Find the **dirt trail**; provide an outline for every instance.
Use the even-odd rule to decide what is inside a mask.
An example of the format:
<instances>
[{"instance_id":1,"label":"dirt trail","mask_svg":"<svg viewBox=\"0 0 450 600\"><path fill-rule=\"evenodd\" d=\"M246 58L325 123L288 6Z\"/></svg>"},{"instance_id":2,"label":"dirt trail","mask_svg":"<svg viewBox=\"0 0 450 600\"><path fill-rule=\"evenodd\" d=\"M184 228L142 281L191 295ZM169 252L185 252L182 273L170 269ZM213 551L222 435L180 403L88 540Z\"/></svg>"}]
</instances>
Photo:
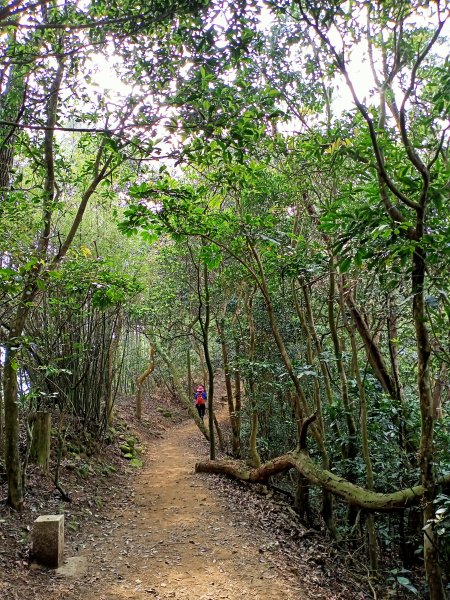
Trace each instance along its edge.
<instances>
[{"instance_id":1,"label":"dirt trail","mask_svg":"<svg viewBox=\"0 0 450 600\"><path fill-rule=\"evenodd\" d=\"M67 562L59 572L34 567L11 585L0 585L0 596L12 600L141 600L145 599L208 600L239 600L243 597L254 600L354 600L366 597L362 593L355 593L347 585L345 573L339 573L325 561L318 564L311 563L307 555L319 551L318 540L303 548L305 555L295 556L278 541L274 531L260 528L252 521L257 520L252 498L232 488L239 497L240 504L230 500L223 480L194 472L195 461L208 457L208 445L191 421L167 430L163 439L146 439L140 434L144 447L145 468L123 479L125 489L112 489L103 509L96 511L90 524L85 523L66 545ZM261 518L267 517L262 507Z\"/></svg>"},{"instance_id":2,"label":"dirt trail","mask_svg":"<svg viewBox=\"0 0 450 600\"><path fill-rule=\"evenodd\" d=\"M76 591L86 600L107 600L155 598L161 599L197 600L236 599L246 597L256 600L290 600L310 597L302 594L294 576L286 580L286 575L280 577L276 566L260 553L260 545L254 533L233 525L226 509L218 503L202 476L194 474L194 465L199 456L188 446L195 433L195 426L189 422L169 431L166 438L151 444L144 469L136 479L132 493L134 501L128 510L120 510L110 515L110 522L115 524L115 528L96 548L82 552L88 559L91 576L80 582Z\"/></svg>"}]
</instances>

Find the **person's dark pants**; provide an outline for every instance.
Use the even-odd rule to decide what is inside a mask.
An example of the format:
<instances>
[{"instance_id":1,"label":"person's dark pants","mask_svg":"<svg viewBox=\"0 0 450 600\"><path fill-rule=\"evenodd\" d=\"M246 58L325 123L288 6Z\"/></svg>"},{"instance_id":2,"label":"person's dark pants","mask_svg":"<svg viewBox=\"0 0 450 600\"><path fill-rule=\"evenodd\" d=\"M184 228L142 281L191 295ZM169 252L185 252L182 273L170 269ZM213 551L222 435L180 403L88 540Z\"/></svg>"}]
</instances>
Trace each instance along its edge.
<instances>
[{"instance_id":1,"label":"person's dark pants","mask_svg":"<svg viewBox=\"0 0 450 600\"><path fill-rule=\"evenodd\" d=\"M204 404L196 404L196 407L200 417L203 421L205 415L206 407L206 405Z\"/></svg>"}]
</instances>

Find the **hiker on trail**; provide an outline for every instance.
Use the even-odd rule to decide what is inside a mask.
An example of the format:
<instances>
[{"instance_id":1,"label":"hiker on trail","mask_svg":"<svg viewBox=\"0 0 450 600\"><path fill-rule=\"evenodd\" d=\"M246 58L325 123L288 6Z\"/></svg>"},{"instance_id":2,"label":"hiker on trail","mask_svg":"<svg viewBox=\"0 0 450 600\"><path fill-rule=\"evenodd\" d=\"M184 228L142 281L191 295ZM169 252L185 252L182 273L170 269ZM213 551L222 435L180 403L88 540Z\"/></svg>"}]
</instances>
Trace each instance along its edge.
<instances>
[{"instance_id":1,"label":"hiker on trail","mask_svg":"<svg viewBox=\"0 0 450 600\"><path fill-rule=\"evenodd\" d=\"M203 422L203 420L205 415L207 394L203 386L199 385L194 393L195 403L199 416Z\"/></svg>"}]
</instances>

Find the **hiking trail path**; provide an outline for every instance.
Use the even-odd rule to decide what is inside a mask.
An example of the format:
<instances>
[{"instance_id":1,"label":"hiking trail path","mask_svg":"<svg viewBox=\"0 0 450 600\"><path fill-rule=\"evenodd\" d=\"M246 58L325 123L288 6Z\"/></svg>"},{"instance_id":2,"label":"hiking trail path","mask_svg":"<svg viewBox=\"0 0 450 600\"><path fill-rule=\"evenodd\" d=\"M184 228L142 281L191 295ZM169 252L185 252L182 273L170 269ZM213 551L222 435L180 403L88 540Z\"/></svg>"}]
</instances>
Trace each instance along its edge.
<instances>
[{"instance_id":1,"label":"hiking trail path","mask_svg":"<svg viewBox=\"0 0 450 600\"><path fill-rule=\"evenodd\" d=\"M246 515L227 506L222 493L211 485L210 476L194 473L195 462L208 457L208 445L192 422L185 422L167 430L162 439L143 441L145 466L134 474L125 495L126 501L115 502L113 496L106 504L107 512L101 523L93 523L84 532L75 557L69 556L73 548L67 550L68 561L56 572L36 570L35 575L43 574L31 586L29 598L44 600L168 600L237 600L243 598L255 600L328 600L365 597L346 590L345 581L334 589L333 580L326 584L311 572L311 564L294 568L277 541L270 539L270 533L257 528Z\"/></svg>"}]
</instances>

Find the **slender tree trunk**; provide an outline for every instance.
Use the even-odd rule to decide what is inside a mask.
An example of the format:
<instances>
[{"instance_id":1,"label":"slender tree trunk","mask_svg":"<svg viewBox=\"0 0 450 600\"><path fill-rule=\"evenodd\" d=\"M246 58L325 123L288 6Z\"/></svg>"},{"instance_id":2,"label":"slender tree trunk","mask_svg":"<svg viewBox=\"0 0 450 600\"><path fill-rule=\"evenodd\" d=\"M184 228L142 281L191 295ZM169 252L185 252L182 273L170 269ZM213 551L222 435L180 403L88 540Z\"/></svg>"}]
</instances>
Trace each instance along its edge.
<instances>
[{"instance_id":1,"label":"slender tree trunk","mask_svg":"<svg viewBox=\"0 0 450 600\"><path fill-rule=\"evenodd\" d=\"M242 385L240 372L237 366L234 370L234 401L235 411L236 427L239 434L239 438L237 441L239 442L237 458L241 457L241 438L240 434L241 428L241 418L242 396ZM236 360L239 355L239 343L240 342L236 341L235 346L235 352Z\"/></svg>"},{"instance_id":2,"label":"slender tree trunk","mask_svg":"<svg viewBox=\"0 0 450 600\"><path fill-rule=\"evenodd\" d=\"M346 446L346 458L353 463L357 456L356 433L356 428L349 396L347 378L342 358L341 342L338 335L334 310L334 306L336 299L335 269L334 258L331 256L329 266L329 286L328 309L328 320L333 344L337 370L339 375L341 398L344 408L347 427L348 439ZM346 476L351 481L355 481L354 464L351 464ZM340 303L342 311L344 309L342 298Z\"/></svg>"},{"instance_id":3,"label":"slender tree trunk","mask_svg":"<svg viewBox=\"0 0 450 600\"><path fill-rule=\"evenodd\" d=\"M440 367L439 372L435 379L434 383L433 392L433 416L435 420L439 420L443 418L442 405L442 390L445 383L447 379L448 367L447 362L442 362Z\"/></svg>"},{"instance_id":4,"label":"slender tree trunk","mask_svg":"<svg viewBox=\"0 0 450 600\"><path fill-rule=\"evenodd\" d=\"M210 459L214 461L216 451L214 421L214 373L210 354L209 341L210 313L210 299L208 275L208 268L204 264L203 271L204 295L204 305L205 311L203 320L202 310L203 302L202 303L200 268L198 271L198 286L199 308L199 321L202 332L202 342L206 365L208 373L208 421L210 448Z\"/></svg>"},{"instance_id":5,"label":"slender tree trunk","mask_svg":"<svg viewBox=\"0 0 450 600\"><path fill-rule=\"evenodd\" d=\"M232 448L233 456L238 457L240 454L240 435L239 424L236 417L236 408L234 404L231 376L229 365L228 350L225 337L223 319L222 322L217 324L219 335L221 342L222 355L224 368L225 381L230 422L232 433Z\"/></svg>"},{"instance_id":6,"label":"slender tree trunk","mask_svg":"<svg viewBox=\"0 0 450 600\"><path fill-rule=\"evenodd\" d=\"M366 477L367 489L372 491L374 488L374 479L369 447L368 424L368 410L367 397L365 391L364 383L361 377L357 347L354 329L345 319L345 324L349 333L350 338L355 375L359 394L360 404L361 438L361 447L366 469ZM371 513L366 516L366 522L368 538L368 554L371 571L375 572L378 571L378 548L376 534L374 517Z\"/></svg>"},{"instance_id":7,"label":"slender tree trunk","mask_svg":"<svg viewBox=\"0 0 450 600\"><path fill-rule=\"evenodd\" d=\"M215 414L214 415L214 421L215 429L217 433L218 442L219 446L219 449L222 453L225 449L225 447L223 434L219 423L217 418Z\"/></svg>"},{"instance_id":8,"label":"slender tree trunk","mask_svg":"<svg viewBox=\"0 0 450 600\"><path fill-rule=\"evenodd\" d=\"M248 379L248 385L249 393L245 396L250 400L251 406L251 426L249 442L249 462L252 466L257 467L261 464L261 462L257 447L257 442L259 423L258 413L255 398L255 388L253 375L251 373ZM249 338L248 357L251 363L255 358L256 333L253 315L253 300L256 290L255 288L251 294L245 293L245 306L249 330Z\"/></svg>"},{"instance_id":9,"label":"slender tree trunk","mask_svg":"<svg viewBox=\"0 0 450 600\"><path fill-rule=\"evenodd\" d=\"M121 310L120 308L114 325L112 333L111 331L112 338L110 341L110 345L108 355L108 376L106 398L106 421L109 428L112 424L113 420L114 398L113 388L114 388L115 369L114 368L116 360L117 351L122 331L123 319Z\"/></svg>"},{"instance_id":10,"label":"slender tree trunk","mask_svg":"<svg viewBox=\"0 0 450 600\"><path fill-rule=\"evenodd\" d=\"M309 518L310 513L309 490L310 486L308 481L301 473L297 472L296 485L294 500L294 507L302 519L303 518ZM302 424L303 421L298 400L292 397L292 393L288 392L290 401L295 417L297 437L297 448L300 449L301 440Z\"/></svg>"},{"instance_id":11,"label":"slender tree trunk","mask_svg":"<svg viewBox=\"0 0 450 600\"><path fill-rule=\"evenodd\" d=\"M425 569L431 600L445 600L445 593L440 565L440 561L438 540L433 523L435 516L434 501L436 493L435 486L433 441L434 426L433 407L429 365L431 350L427 326L427 317L424 296L424 287L426 263L425 250L418 244L413 255L412 287L413 297L413 315L416 337L418 367L418 387L420 403L421 425L421 433L419 459L421 481L424 491L422 510L424 536L423 540ZM424 230L424 214L418 213L418 239L422 241Z\"/></svg>"},{"instance_id":12,"label":"slender tree trunk","mask_svg":"<svg viewBox=\"0 0 450 600\"><path fill-rule=\"evenodd\" d=\"M149 365L146 370L137 377L136 382L135 414L136 418L141 419L142 417L142 388L145 381L153 372L155 367L155 360L154 360L156 349L152 343L150 347L150 352Z\"/></svg>"},{"instance_id":13,"label":"slender tree trunk","mask_svg":"<svg viewBox=\"0 0 450 600\"><path fill-rule=\"evenodd\" d=\"M0 454L3 455L4 451L4 404L3 397L4 399L3 386L3 364L0 360Z\"/></svg>"},{"instance_id":14,"label":"slender tree trunk","mask_svg":"<svg viewBox=\"0 0 450 600\"><path fill-rule=\"evenodd\" d=\"M5 428L5 460L8 483L8 490L7 503L13 508L17 510L21 510L23 505L22 472L19 451L19 408L17 395L18 391L17 377L18 353L14 346L13 339L5 344L4 382Z\"/></svg>"},{"instance_id":15,"label":"slender tree trunk","mask_svg":"<svg viewBox=\"0 0 450 600\"><path fill-rule=\"evenodd\" d=\"M191 355L190 348L188 348L187 351L186 356L187 378L187 394L189 398L193 398L193 387L192 374Z\"/></svg>"},{"instance_id":16,"label":"slender tree trunk","mask_svg":"<svg viewBox=\"0 0 450 600\"><path fill-rule=\"evenodd\" d=\"M251 417L251 428L249 442L249 463L252 467L257 468L261 465L261 461L257 447L257 443L259 426L259 420L258 413L255 401L253 397L254 393L254 386L252 383L250 386L250 398L252 410Z\"/></svg>"}]
</instances>

